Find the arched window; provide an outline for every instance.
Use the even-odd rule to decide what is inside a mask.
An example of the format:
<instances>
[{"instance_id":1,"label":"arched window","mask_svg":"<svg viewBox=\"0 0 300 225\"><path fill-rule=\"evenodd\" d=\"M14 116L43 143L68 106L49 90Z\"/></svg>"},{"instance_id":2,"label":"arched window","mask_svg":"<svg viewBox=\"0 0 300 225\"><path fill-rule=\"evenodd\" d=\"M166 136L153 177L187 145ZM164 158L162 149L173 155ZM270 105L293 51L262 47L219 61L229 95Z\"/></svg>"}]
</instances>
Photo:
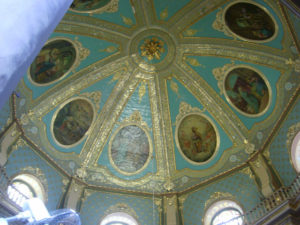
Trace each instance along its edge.
<instances>
[{"instance_id":1,"label":"arched window","mask_svg":"<svg viewBox=\"0 0 300 225\"><path fill-rule=\"evenodd\" d=\"M131 216L129 214L121 212L118 212L107 215L100 223L100 225L138 225L137 221Z\"/></svg>"},{"instance_id":2,"label":"arched window","mask_svg":"<svg viewBox=\"0 0 300 225\"><path fill-rule=\"evenodd\" d=\"M204 217L204 225L242 225L244 224L243 211L241 207L235 202L230 200L221 200L212 204L207 210Z\"/></svg>"},{"instance_id":3,"label":"arched window","mask_svg":"<svg viewBox=\"0 0 300 225\"><path fill-rule=\"evenodd\" d=\"M22 206L26 200L27 199L33 198L35 197L39 198L43 201L45 201L45 191L43 186L37 177L34 176L30 174L21 174L14 177L7 190L8 197L13 201L20 206Z\"/></svg>"},{"instance_id":4,"label":"arched window","mask_svg":"<svg viewBox=\"0 0 300 225\"><path fill-rule=\"evenodd\" d=\"M292 162L297 172L300 173L300 131L299 131L293 140L291 148L291 154Z\"/></svg>"}]
</instances>

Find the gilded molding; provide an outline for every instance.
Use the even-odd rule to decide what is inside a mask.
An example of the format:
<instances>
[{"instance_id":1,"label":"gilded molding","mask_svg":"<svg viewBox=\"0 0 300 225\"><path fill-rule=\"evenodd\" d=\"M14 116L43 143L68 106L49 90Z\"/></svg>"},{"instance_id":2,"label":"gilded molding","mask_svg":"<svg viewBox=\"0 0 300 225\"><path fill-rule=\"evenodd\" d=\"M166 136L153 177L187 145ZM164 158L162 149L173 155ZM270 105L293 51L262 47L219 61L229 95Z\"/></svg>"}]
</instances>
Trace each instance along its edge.
<instances>
[{"instance_id":1,"label":"gilded molding","mask_svg":"<svg viewBox=\"0 0 300 225\"><path fill-rule=\"evenodd\" d=\"M288 55L282 53L282 51L278 51L278 49L273 49L275 50L269 48L262 51L257 50L258 46L256 45L252 45L248 43L242 44L239 42L233 40L229 41L225 40L224 42L228 44L213 43L216 41L209 41L212 43L197 43L193 43L181 44L177 47L177 52L181 51L182 55L209 56L215 56L227 58L235 60L243 61L266 66L278 69L282 71L286 71L286 62ZM220 41L223 39L217 39ZM264 46L259 48L265 48Z\"/></svg>"},{"instance_id":2,"label":"gilded molding","mask_svg":"<svg viewBox=\"0 0 300 225\"><path fill-rule=\"evenodd\" d=\"M225 192L214 192L210 197L205 203L205 208L204 206L205 212L209 207L209 206L213 204L213 203L222 199L234 199L234 197L231 193Z\"/></svg>"},{"instance_id":3,"label":"gilded molding","mask_svg":"<svg viewBox=\"0 0 300 225\"><path fill-rule=\"evenodd\" d=\"M136 219L138 220L138 218L139 218L134 209L131 208L131 207L124 203L116 203L118 204L109 207L104 213L104 217L110 214L117 212L122 212L126 213L130 215Z\"/></svg>"},{"instance_id":4,"label":"gilded molding","mask_svg":"<svg viewBox=\"0 0 300 225\"><path fill-rule=\"evenodd\" d=\"M226 77L227 71L230 71L236 66L233 60L231 64L225 64L223 67L219 68L214 68L212 72L212 73L217 81L218 81L218 86L220 90L220 94L222 95L225 94L224 86L224 82Z\"/></svg>"}]
</instances>

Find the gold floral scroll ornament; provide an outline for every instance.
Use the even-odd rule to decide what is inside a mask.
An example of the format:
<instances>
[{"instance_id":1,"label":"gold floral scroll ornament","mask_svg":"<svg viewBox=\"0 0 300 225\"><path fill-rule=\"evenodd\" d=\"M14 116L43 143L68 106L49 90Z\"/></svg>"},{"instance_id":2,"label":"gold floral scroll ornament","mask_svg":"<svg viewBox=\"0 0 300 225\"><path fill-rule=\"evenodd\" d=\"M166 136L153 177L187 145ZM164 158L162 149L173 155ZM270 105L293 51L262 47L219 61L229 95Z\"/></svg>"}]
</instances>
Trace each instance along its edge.
<instances>
[{"instance_id":1,"label":"gold floral scroll ornament","mask_svg":"<svg viewBox=\"0 0 300 225\"><path fill-rule=\"evenodd\" d=\"M160 60L161 56L161 52L162 54L165 50L164 49L164 43L160 40L159 40L155 37L150 38L152 39L147 39L145 40L143 45L140 48L141 52L141 56L146 56L149 61L153 60L154 58L158 60Z\"/></svg>"}]
</instances>

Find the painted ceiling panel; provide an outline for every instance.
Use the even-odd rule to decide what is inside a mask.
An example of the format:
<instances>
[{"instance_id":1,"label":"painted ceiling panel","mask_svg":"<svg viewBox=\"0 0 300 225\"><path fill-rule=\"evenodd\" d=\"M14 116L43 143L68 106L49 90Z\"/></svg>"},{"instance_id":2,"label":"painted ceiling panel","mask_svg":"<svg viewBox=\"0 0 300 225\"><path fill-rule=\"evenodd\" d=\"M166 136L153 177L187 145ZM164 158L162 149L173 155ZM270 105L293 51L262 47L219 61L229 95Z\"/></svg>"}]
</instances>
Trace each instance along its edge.
<instances>
[{"instance_id":1,"label":"painted ceiling panel","mask_svg":"<svg viewBox=\"0 0 300 225\"><path fill-rule=\"evenodd\" d=\"M54 33L48 41L56 39L62 39L66 38L78 46L77 49L78 53L81 54L80 58L80 62L76 64L68 74L62 77L63 80L67 79L75 73L89 66L91 66L96 62L102 60L107 57L116 53L119 51L119 47L117 44L103 40L101 40L85 36L81 36L68 34ZM24 77L24 81L27 87L32 90L32 99L36 99L41 96L47 91L55 86L56 81L52 84L42 86L31 81L29 73Z\"/></svg>"},{"instance_id":2,"label":"painted ceiling panel","mask_svg":"<svg viewBox=\"0 0 300 225\"><path fill-rule=\"evenodd\" d=\"M177 170L181 170L185 168L189 168L195 170L203 170L208 168L215 164L220 158L225 150L232 147L232 141L220 126L207 111L199 101L182 85L174 79L173 79L168 82L168 88L170 107L170 111L174 142L175 149L174 150L175 154L176 168ZM184 107L183 104L187 104L192 108L197 108L197 111L192 110L189 112L188 110L185 112L187 115L194 112L197 113L202 114L208 117L217 130L216 131L216 136L222 144L221 146L217 147L217 151L216 155L212 157L209 161L203 165L196 165L191 163L182 156L179 152L178 145L175 141L178 137L180 135L176 133L176 129L179 125L178 114L183 110L185 110L180 107ZM209 137L201 137L206 139Z\"/></svg>"},{"instance_id":3,"label":"painted ceiling panel","mask_svg":"<svg viewBox=\"0 0 300 225\"><path fill-rule=\"evenodd\" d=\"M107 167L112 173L120 178L128 180L132 180L140 178L149 173L156 173L156 161L150 158L155 158L155 153L153 151L152 117L148 89L148 85L145 81L141 81L138 85L128 100L128 101L122 110L117 122L113 125L110 137L109 137L105 146L99 158L98 163L99 167L106 167L109 160L114 162ZM145 149L144 156L139 154L139 149L142 145ZM120 150L120 154L113 153L113 149ZM140 164L134 164L135 161L140 161ZM139 141L137 137L141 137L143 141ZM141 172L136 172L141 170Z\"/></svg>"},{"instance_id":4,"label":"painted ceiling panel","mask_svg":"<svg viewBox=\"0 0 300 225\"><path fill-rule=\"evenodd\" d=\"M201 37L220 38L240 40L244 40L230 30L230 26L225 25L230 23L225 22L223 18L225 18L226 12L229 7L235 2L230 2L217 9L213 9L214 11L209 10L204 16L200 14L202 16L195 20L188 26L183 30L182 35L185 37ZM261 42L257 42L258 44L262 44L270 47L282 49L283 29L281 21L272 8L275 5L269 5L261 0L255 1L259 6L265 7L268 15L272 15L272 20L275 21L276 32L271 38L266 41ZM256 43L256 41L249 40L251 42ZM247 2L251 3L251 1L244 1Z\"/></svg>"},{"instance_id":5,"label":"painted ceiling panel","mask_svg":"<svg viewBox=\"0 0 300 225\"><path fill-rule=\"evenodd\" d=\"M254 124L261 122L267 118L272 112L276 103L277 89L278 83L283 81L279 79L281 75L279 71L263 66L255 64L239 61L234 61L229 59L208 57L209 56L187 56L185 60L214 90L217 93L221 96L225 103L229 105L233 113L235 113L247 128L248 128L250 131ZM225 86L225 78L231 70L235 67L244 67L247 66L252 70L257 70L261 74L263 79L266 79L266 84L270 93L271 98L269 99L270 103L265 107L265 110L262 110L263 114L255 117L250 114L246 114L240 110L228 99L227 94L223 90ZM210 63L213 58L214 64Z\"/></svg>"}]
</instances>

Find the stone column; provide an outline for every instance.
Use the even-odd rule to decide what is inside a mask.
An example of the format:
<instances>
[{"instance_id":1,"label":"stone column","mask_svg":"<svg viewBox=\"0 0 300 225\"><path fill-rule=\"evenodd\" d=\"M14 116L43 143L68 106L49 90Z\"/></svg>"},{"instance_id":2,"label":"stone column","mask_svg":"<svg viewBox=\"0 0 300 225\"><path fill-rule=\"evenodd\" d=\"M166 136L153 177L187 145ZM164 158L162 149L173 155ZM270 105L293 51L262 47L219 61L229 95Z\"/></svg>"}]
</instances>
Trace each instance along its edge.
<instances>
[{"instance_id":1,"label":"stone column","mask_svg":"<svg viewBox=\"0 0 300 225\"><path fill-rule=\"evenodd\" d=\"M262 193L265 198L269 197L274 191L280 187L280 185L276 179L276 175L274 175L272 170L270 169L268 164L264 158L261 154L258 154L258 155L255 159L250 162L250 166L256 177Z\"/></svg>"},{"instance_id":2,"label":"stone column","mask_svg":"<svg viewBox=\"0 0 300 225\"><path fill-rule=\"evenodd\" d=\"M173 196L165 196L164 199L164 205L165 223L167 225L178 225L178 211L177 196L175 195L171 195Z\"/></svg>"},{"instance_id":3,"label":"stone column","mask_svg":"<svg viewBox=\"0 0 300 225\"><path fill-rule=\"evenodd\" d=\"M16 87L19 81L24 75L50 35L58 24L70 6L73 0L0 0L0 65L0 110L8 99L12 92Z\"/></svg>"},{"instance_id":4,"label":"stone column","mask_svg":"<svg viewBox=\"0 0 300 225\"><path fill-rule=\"evenodd\" d=\"M9 149L15 141L19 138L21 134L17 127L16 123L14 122L5 133L1 139L0 140L0 165L3 166L6 164L8 155L8 151Z\"/></svg>"},{"instance_id":5,"label":"stone column","mask_svg":"<svg viewBox=\"0 0 300 225\"><path fill-rule=\"evenodd\" d=\"M78 208L78 204L79 204L83 193L84 185L81 184L77 182L73 179L72 178L71 184L70 184L67 192L65 197L64 206L65 208L69 208L75 210L75 212Z\"/></svg>"}]
</instances>

